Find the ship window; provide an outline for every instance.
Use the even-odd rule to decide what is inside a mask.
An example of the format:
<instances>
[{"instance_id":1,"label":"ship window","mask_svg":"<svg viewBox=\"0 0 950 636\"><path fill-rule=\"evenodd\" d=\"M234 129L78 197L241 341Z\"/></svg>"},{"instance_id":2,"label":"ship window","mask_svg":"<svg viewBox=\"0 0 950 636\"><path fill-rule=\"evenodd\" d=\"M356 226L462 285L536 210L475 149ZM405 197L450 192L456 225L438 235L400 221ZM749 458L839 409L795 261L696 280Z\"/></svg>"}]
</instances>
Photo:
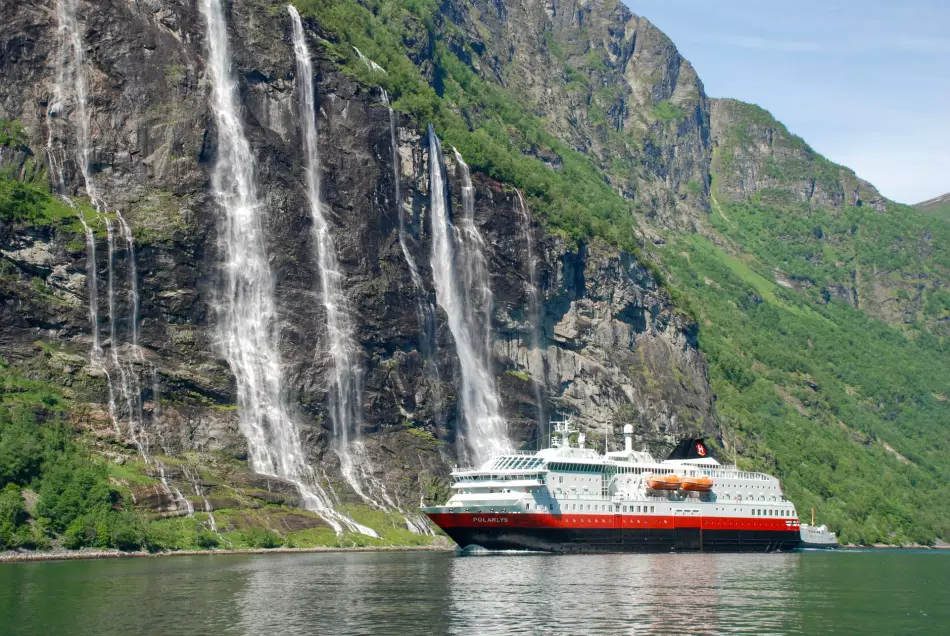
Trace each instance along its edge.
<instances>
[{"instance_id":1,"label":"ship window","mask_svg":"<svg viewBox=\"0 0 950 636\"><path fill-rule=\"evenodd\" d=\"M525 509L528 510L530 509L530 503L526 503L525 505Z\"/></svg>"},{"instance_id":2,"label":"ship window","mask_svg":"<svg viewBox=\"0 0 950 636\"><path fill-rule=\"evenodd\" d=\"M655 512L655 506L650 506L650 511L651 513Z\"/></svg>"},{"instance_id":3,"label":"ship window","mask_svg":"<svg viewBox=\"0 0 950 636\"><path fill-rule=\"evenodd\" d=\"M639 506L636 506L636 512L641 512L641 506L637 505Z\"/></svg>"}]
</instances>

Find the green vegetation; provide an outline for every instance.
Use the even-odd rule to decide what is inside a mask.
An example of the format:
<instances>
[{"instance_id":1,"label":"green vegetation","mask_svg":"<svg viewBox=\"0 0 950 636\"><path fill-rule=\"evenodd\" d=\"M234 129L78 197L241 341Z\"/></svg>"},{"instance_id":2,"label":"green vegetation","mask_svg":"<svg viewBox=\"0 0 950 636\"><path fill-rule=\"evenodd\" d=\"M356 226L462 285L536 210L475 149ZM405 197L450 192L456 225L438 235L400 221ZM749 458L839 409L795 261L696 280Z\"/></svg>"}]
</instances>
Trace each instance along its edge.
<instances>
[{"instance_id":1,"label":"green vegetation","mask_svg":"<svg viewBox=\"0 0 950 636\"><path fill-rule=\"evenodd\" d=\"M947 317L946 291L934 281L945 280L950 268L950 224L905 207L892 205L884 215L866 206L858 207L850 206L840 210L812 209L803 204L768 204L756 200L744 203L721 202L721 209L729 221L719 215L709 217L716 228L767 265L803 282L804 293L814 300L819 300L830 286L851 290L857 301L875 303L869 283L889 275L886 283L900 306L906 311L910 323L934 324Z\"/></svg>"},{"instance_id":2,"label":"green vegetation","mask_svg":"<svg viewBox=\"0 0 950 636\"><path fill-rule=\"evenodd\" d=\"M484 79L462 61L445 41L461 32L442 17L434 0L296 0L295 4L303 15L315 17L319 26L335 39L327 45L347 70L365 82L383 86L393 98L393 107L412 116L421 124L432 123L443 141L457 148L474 169L521 189L529 199L532 210L542 215L552 227L574 241L598 235L615 246L632 251L636 250L634 206L615 192L592 159L576 151L547 131L544 120L522 106L518 97L506 89ZM353 45L384 68L386 73L369 70L356 56ZM561 169L553 172L535 155L543 153L560 158ZM428 63L434 68L435 86L427 79ZM585 74L576 72L575 82L588 81ZM598 65L593 56L587 61Z\"/></svg>"},{"instance_id":3,"label":"green vegetation","mask_svg":"<svg viewBox=\"0 0 950 636\"><path fill-rule=\"evenodd\" d=\"M26 137L25 132L20 122L13 120L8 120L0 119L0 146L11 146L25 142Z\"/></svg>"},{"instance_id":4,"label":"green vegetation","mask_svg":"<svg viewBox=\"0 0 950 636\"><path fill-rule=\"evenodd\" d=\"M913 207L918 210L930 216L944 220L950 220L950 195L946 195L933 202L925 202L925 204L918 204Z\"/></svg>"},{"instance_id":5,"label":"green vegetation","mask_svg":"<svg viewBox=\"0 0 950 636\"><path fill-rule=\"evenodd\" d=\"M671 241L662 256L671 269L671 282L682 290L701 321L700 344L710 365L710 377L728 442L741 448L740 463L751 469L767 470L782 476L787 492L803 512L814 505L821 520L839 530L844 541L864 542L929 543L935 536L950 537L950 471L946 459L950 446L945 426L950 410L943 395L950 372L950 346L930 336L908 339L899 331L843 303L820 304L767 280L767 269L753 258L749 264L695 235Z\"/></svg>"},{"instance_id":6,"label":"green vegetation","mask_svg":"<svg viewBox=\"0 0 950 636\"><path fill-rule=\"evenodd\" d=\"M811 506L848 541L929 543L937 536L950 540L947 455L949 438L940 422L947 421L948 346L935 326L950 316L950 294L937 285L921 287L917 281L942 280L948 272L948 229L892 204L884 215L863 204L828 211L798 203L799 184L809 183L824 196L846 202L867 190L852 173L820 156L759 107L732 102L733 127L716 153L714 182L734 177L764 128L775 134L772 143L784 150L765 159L759 171L774 183L747 201L717 201L718 213L708 217L730 251L697 236L671 236L649 267L667 286L676 302L700 320L700 345L710 361L710 377L728 442L740 447L742 464L779 474L802 512ZM296 0L303 14L313 16L330 41L327 46L347 70L369 84L381 84L394 98L394 106L424 124L431 122L446 142L457 147L475 169L523 189L548 226L577 241L600 237L613 246L636 252L634 213L642 212L613 192L601 168L550 134L545 121L524 109L516 95L473 72L445 43L466 47L464 35L442 18L433 0ZM929 326L906 333L835 300L829 289L849 288L877 271L892 278L895 299L913 310L911 322ZM605 124L601 100L584 71L567 65L564 82L572 91L591 94L591 125ZM667 100L643 115L671 123L687 114ZM388 73L369 72L350 50L356 45ZM801 293L776 285L773 269L803 284ZM603 58L590 51L581 62L587 71L602 72ZM555 172L534 157L542 154L559 156L563 169ZM548 34L545 45L557 59L567 59L564 49ZM698 197L703 186L689 183L685 193ZM620 162L614 172L635 169Z\"/></svg>"},{"instance_id":7,"label":"green vegetation","mask_svg":"<svg viewBox=\"0 0 950 636\"><path fill-rule=\"evenodd\" d=\"M75 432L66 422L62 396L41 382L25 379L5 364L0 364L0 534L0 549L44 547L51 539L62 536L67 547L95 546L127 548L142 545L135 537L139 523L119 506L118 495L108 482L108 473L104 465L91 459L75 440ZM35 507L27 514L22 495L25 491L35 493Z\"/></svg>"},{"instance_id":8,"label":"green vegetation","mask_svg":"<svg viewBox=\"0 0 950 636\"><path fill-rule=\"evenodd\" d=\"M16 179L9 175L0 174L0 222L12 223L40 228L52 228L81 235L84 231L78 216L81 212L90 224L96 224L98 217L97 213L86 205L78 205L75 209L50 194L48 186L41 182L29 182Z\"/></svg>"},{"instance_id":9,"label":"green vegetation","mask_svg":"<svg viewBox=\"0 0 950 636\"><path fill-rule=\"evenodd\" d=\"M667 100L657 103L653 108L652 114L656 118L665 121L672 121L684 118L686 116L686 112L680 107L671 103L671 102Z\"/></svg>"},{"instance_id":10,"label":"green vegetation","mask_svg":"<svg viewBox=\"0 0 950 636\"><path fill-rule=\"evenodd\" d=\"M515 369L509 369L504 372L524 382L530 382L531 380L530 376L526 372Z\"/></svg>"}]
</instances>

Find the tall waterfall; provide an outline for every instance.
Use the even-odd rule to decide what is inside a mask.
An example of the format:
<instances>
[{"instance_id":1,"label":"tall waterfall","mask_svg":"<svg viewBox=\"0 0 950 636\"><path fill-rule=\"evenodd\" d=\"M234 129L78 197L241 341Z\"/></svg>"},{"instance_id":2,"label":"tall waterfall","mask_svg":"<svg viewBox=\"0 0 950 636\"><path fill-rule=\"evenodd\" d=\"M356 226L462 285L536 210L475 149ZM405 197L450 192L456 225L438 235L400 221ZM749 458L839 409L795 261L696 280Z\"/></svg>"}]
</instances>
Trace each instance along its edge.
<instances>
[{"instance_id":1,"label":"tall waterfall","mask_svg":"<svg viewBox=\"0 0 950 636\"><path fill-rule=\"evenodd\" d=\"M120 211L108 212L91 173L92 143L83 37L76 11L76 0L56 0L59 44L53 96L48 111L49 134L47 145L52 185L56 194L75 209L84 230L87 248L87 276L89 292L89 311L92 335L90 363L106 375L110 415L117 435L132 440L150 470L155 462L149 456L148 440L144 435L144 419L141 382L135 365L145 363L139 344L138 326L140 302L133 236L130 228ZM99 289L97 277L98 265L95 233L83 210L67 194L65 173L66 155L62 145L54 142L56 138L67 134L66 123L71 110L78 164L86 193L97 214L95 222L105 224L107 237L107 299L109 330L109 358L103 356L99 325ZM131 303L130 330L131 356L121 352L123 336L118 331L116 236L112 215L117 223L126 250L127 290ZM170 487L162 476L162 483L178 509L191 510L191 505L176 488ZM153 383L153 402L158 387ZM158 470L164 476L164 467L158 464Z\"/></svg>"},{"instance_id":2,"label":"tall waterfall","mask_svg":"<svg viewBox=\"0 0 950 636\"><path fill-rule=\"evenodd\" d=\"M528 280L529 308L528 318L531 324L531 336L529 366L532 372L532 382L538 411L539 441L543 446L549 435L547 417L545 410L541 385L537 377L546 378L546 360L541 331L541 296L537 271L537 260L534 250L534 237L532 236L530 215L520 190L516 190L522 223L522 231L526 246L526 252L528 259L529 281Z\"/></svg>"},{"instance_id":3,"label":"tall waterfall","mask_svg":"<svg viewBox=\"0 0 950 636\"><path fill-rule=\"evenodd\" d=\"M491 328L492 296L482 249L484 242L474 223L474 192L468 167L457 152L456 156L463 183L463 213L456 228L450 221L441 145L431 124L428 129L432 236L431 262L438 303L446 313L450 330L455 340L462 378L460 401L462 425L459 429L460 452L476 463L481 463L496 453L510 450L505 422L500 413L500 402L491 368Z\"/></svg>"},{"instance_id":4,"label":"tall waterfall","mask_svg":"<svg viewBox=\"0 0 950 636\"><path fill-rule=\"evenodd\" d=\"M397 207L399 222L399 242L408 266L416 295L417 311L422 342L421 350L423 355L425 373L438 381L438 370L435 361L435 307L428 301L424 285L416 263L409 249L407 241L407 227L401 189L401 180L396 121L396 116L390 102L387 92L383 89L382 94L383 101L388 110L389 117L395 203ZM408 529L414 533L430 535L434 534L425 518L411 514L404 516ZM440 403L442 396L436 387L435 399ZM420 487L420 499L423 491ZM438 387L437 381L433 386Z\"/></svg>"},{"instance_id":5,"label":"tall waterfall","mask_svg":"<svg viewBox=\"0 0 950 636\"><path fill-rule=\"evenodd\" d=\"M306 507L318 513L340 534L345 527L370 534L374 533L334 511L326 494L319 486L307 463L299 432L289 412L283 391L283 374L277 346L277 315L274 296L274 282L265 251L266 239L260 218L261 208L257 190L255 161L241 119L236 83L230 72L231 61L226 22L220 0L200 0L200 8L207 28L208 69L211 82L211 106L216 124L218 153L212 174L213 195L222 213L220 243L223 256L223 284L218 301L219 333L223 349L237 381L240 428L248 442L252 468L257 472L281 477L295 483Z\"/></svg>"},{"instance_id":6,"label":"tall waterfall","mask_svg":"<svg viewBox=\"0 0 950 636\"><path fill-rule=\"evenodd\" d=\"M87 276L89 296L89 312L92 335L91 359L95 364L102 355L98 325L99 321L97 271L97 256L94 232L81 209L67 196L65 181L66 152L53 143L57 133L66 134L64 129L70 99L74 102L78 121L76 128L78 162L88 195L95 205L98 198L89 174L90 138L90 126L86 109L87 101L87 87L84 67L85 61L83 40L77 18L75 0L56 0L56 12L58 24L59 54L57 58L53 100L48 109L49 134L47 146L52 184L55 193L77 210L77 215L84 229L87 252Z\"/></svg>"},{"instance_id":7,"label":"tall waterfall","mask_svg":"<svg viewBox=\"0 0 950 636\"><path fill-rule=\"evenodd\" d=\"M384 89L382 94L384 103L388 108L390 124L390 133L395 195L395 203L397 207L399 223L399 232L398 236L401 249L410 271L410 275L416 292L417 312L421 335L421 349L425 362L434 362L425 366L426 373L438 381L438 366L434 364L437 346L435 341L436 319L435 308L429 298L417 264L408 246L408 230L401 189L400 159L399 155L395 113L390 103L388 95Z\"/></svg>"},{"instance_id":8,"label":"tall waterfall","mask_svg":"<svg viewBox=\"0 0 950 636\"><path fill-rule=\"evenodd\" d=\"M293 24L293 41L297 66L299 118L304 155L307 189L312 221L312 234L325 314L331 363L332 385L329 397L331 418L333 423L335 449L339 455L342 475L355 492L368 503L381 507L396 507L383 485L367 469L369 462L360 435L362 420L362 374L348 302L343 289L343 275L336 257L332 234L320 197L320 168L312 62L299 13L293 5L287 5Z\"/></svg>"}]
</instances>

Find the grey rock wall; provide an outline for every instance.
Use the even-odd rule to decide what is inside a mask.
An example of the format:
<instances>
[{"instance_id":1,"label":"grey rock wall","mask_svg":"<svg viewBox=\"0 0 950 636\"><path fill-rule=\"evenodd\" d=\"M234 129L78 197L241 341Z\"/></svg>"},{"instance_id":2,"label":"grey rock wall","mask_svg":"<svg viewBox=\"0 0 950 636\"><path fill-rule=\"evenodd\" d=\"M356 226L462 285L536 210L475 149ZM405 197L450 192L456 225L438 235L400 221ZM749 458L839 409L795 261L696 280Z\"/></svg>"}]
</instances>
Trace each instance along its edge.
<instances>
[{"instance_id":1,"label":"grey rock wall","mask_svg":"<svg viewBox=\"0 0 950 636\"><path fill-rule=\"evenodd\" d=\"M78 2L86 39L93 141L93 177L109 210L120 210L133 229L141 306L142 359L133 363L145 408L147 439L168 452L221 451L240 458L246 451L236 423L234 379L215 345L218 213L208 190L216 136L209 108L201 16L191 1ZM534 326L530 309L528 252L517 195L510 187L476 174L475 222L485 238L494 300L494 369L513 437L531 448L537 443L540 413L572 414L583 427L617 442L616 425L633 421L641 442L671 441L688 430L716 434L716 419L694 322L675 311L667 294L637 259L600 244L568 245L532 217L532 252L537 255L543 359L531 354ZM356 320L365 382L363 432L374 469L401 501L413 502L454 463L459 373L451 334L441 313L437 317L433 351L416 313L419 299L398 241L399 205L407 214L409 244L425 281L424 302L435 303L429 263L428 146L414 121L398 116L401 200L396 201L387 110L377 88L364 86L341 73L319 44L319 25L309 24L318 92L323 194ZM301 426L312 464L332 475L336 459L327 451L332 428L327 415L328 361L326 334L314 264L296 113L296 83L289 19L277 2L233 2L228 19L248 134L257 160L264 220L280 315L279 341L287 392ZM99 281L100 334L106 347L130 348L126 339L108 342L105 259L90 273L81 234L67 227L39 228L0 224L3 276L0 281L0 350L7 361L60 384L90 406L84 417L89 428L108 430L104 378L88 361L91 331L87 309L89 275ZM43 3L5 3L0 10L0 76L0 118L21 121L29 139L22 149L43 164L57 48L55 11ZM130 327L129 253L120 244L116 254L116 319L120 335ZM681 63L657 98L684 97L691 70ZM685 135L702 145L704 98L700 92L692 97L698 118ZM66 166L67 189L79 201L85 195L75 159ZM681 180L702 169L702 162L681 164L658 158ZM626 66L646 40L627 33ZM54 141L75 158L75 140L68 134ZM460 184L451 164L449 190L459 206ZM98 254L106 254L104 227L96 226ZM48 295L31 292L36 277L52 291ZM39 356L37 341L51 345L58 354ZM0 161L14 161L6 149ZM537 405L535 383L544 402Z\"/></svg>"}]
</instances>

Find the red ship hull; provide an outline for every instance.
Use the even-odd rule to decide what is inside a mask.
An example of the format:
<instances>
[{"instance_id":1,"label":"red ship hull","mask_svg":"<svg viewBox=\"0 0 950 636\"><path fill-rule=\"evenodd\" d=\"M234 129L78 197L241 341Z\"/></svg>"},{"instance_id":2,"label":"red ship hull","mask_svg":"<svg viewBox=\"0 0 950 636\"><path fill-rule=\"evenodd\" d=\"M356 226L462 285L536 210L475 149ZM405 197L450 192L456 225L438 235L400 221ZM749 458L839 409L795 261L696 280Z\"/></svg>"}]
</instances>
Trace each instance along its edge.
<instances>
[{"instance_id":1,"label":"red ship hull","mask_svg":"<svg viewBox=\"0 0 950 636\"><path fill-rule=\"evenodd\" d=\"M618 552L717 551L724 552L772 552L799 548L801 541L797 519L744 518L618 514L614 515L495 513L432 513L427 515L461 547L477 546L489 550L525 550L561 553Z\"/></svg>"}]
</instances>

